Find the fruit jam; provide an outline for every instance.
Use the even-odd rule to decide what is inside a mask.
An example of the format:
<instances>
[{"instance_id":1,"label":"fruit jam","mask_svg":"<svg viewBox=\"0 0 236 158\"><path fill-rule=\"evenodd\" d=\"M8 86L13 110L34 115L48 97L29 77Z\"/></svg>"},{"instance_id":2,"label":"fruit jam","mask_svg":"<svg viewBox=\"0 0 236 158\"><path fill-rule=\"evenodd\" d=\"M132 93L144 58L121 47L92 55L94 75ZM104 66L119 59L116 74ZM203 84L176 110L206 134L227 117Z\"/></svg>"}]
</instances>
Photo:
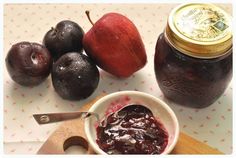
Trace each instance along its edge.
<instances>
[{"instance_id":1,"label":"fruit jam","mask_svg":"<svg viewBox=\"0 0 236 158\"><path fill-rule=\"evenodd\" d=\"M180 52L171 46L165 39L164 34L161 34L158 39L156 47L155 62L154 60L155 70L155 75L160 88L164 95L169 99L179 104L191 107L197 108L201 108L206 107L210 105L216 101L224 92L228 85L232 77L232 50L228 53L220 57L212 59L202 59L191 57Z\"/></svg>"},{"instance_id":2,"label":"fruit jam","mask_svg":"<svg viewBox=\"0 0 236 158\"><path fill-rule=\"evenodd\" d=\"M165 29L158 39L156 45L154 61L155 73L156 79L161 90L165 96L167 98L181 105L197 108L203 108L212 104L223 94L229 83L232 77L232 47L233 43L232 26L231 27L232 20L231 16L223 10L215 5L203 3L186 3L176 7L170 12Z\"/></svg>"},{"instance_id":3,"label":"fruit jam","mask_svg":"<svg viewBox=\"0 0 236 158\"><path fill-rule=\"evenodd\" d=\"M101 149L105 152L109 154L161 154L167 146L168 142L168 134L165 130L162 124L156 120L152 113L144 107L136 105L135 106L131 106L124 108L126 109L119 110L107 116L100 124L97 128L97 143Z\"/></svg>"}]
</instances>

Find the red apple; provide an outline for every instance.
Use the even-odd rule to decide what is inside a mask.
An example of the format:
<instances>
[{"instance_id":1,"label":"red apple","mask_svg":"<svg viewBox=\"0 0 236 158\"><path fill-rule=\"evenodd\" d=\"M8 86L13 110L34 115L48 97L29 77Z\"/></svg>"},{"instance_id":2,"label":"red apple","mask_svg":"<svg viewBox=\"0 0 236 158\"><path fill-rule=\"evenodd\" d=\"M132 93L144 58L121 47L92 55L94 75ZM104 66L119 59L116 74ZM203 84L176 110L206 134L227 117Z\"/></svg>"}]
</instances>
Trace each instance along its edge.
<instances>
[{"instance_id":1,"label":"red apple","mask_svg":"<svg viewBox=\"0 0 236 158\"><path fill-rule=\"evenodd\" d=\"M120 14L116 13L110 13L106 14L101 18L94 24L92 22L89 16L89 11L85 11L88 17L93 26L83 37L83 46L87 55L91 57L100 68L118 77L128 77L132 75L132 74L140 69L146 65L147 59L145 48L140 35L135 25L126 17Z\"/></svg>"}]
</instances>

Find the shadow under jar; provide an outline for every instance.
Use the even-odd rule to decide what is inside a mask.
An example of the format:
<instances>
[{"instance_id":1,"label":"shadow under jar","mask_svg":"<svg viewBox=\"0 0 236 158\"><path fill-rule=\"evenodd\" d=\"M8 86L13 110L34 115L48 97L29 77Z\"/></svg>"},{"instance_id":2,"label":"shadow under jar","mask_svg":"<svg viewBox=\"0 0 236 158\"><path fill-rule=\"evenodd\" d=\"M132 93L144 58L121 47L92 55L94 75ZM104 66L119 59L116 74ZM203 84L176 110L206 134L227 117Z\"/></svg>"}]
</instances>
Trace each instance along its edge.
<instances>
[{"instance_id":1,"label":"shadow under jar","mask_svg":"<svg viewBox=\"0 0 236 158\"><path fill-rule=\"evenodd\" d=\"M154 60L154 64L156 79L159 85L159 86L165 97L179 104L196 108L201 108L209 106L217 100L223 93L227 87L232 77L232 44L231 17L226 12L215 6L210 4L185 4L175 8L170 14L167 25L164 32L159 37L157 41Z\"/></svg>"}]
</instances>

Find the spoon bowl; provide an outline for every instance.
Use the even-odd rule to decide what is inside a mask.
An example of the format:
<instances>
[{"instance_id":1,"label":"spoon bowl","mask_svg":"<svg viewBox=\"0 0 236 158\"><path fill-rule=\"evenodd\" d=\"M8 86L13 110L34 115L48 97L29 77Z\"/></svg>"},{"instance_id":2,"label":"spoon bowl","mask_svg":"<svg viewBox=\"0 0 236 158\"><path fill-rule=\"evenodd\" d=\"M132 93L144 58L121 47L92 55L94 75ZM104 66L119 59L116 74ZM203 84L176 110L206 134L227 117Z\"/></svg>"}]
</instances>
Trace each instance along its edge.
<instances>
[{"instance_id":1,"label":"spoon bowl","mask_svg":"<svg viewBox=\"0 0 236 158\"><path fill-rule=\"evenodd\" d=\"M161 154L167 154L171 152L177 142L179 135L179 124L177 118L175 114L172 110L166 103L159 99L151 95L142 92L132 91L121 91L123 92L118 92L110 94L104 97L99 100L90 108L88 112L94 112L98 114L100 119L106 118L113 113L117 111L122 111L122 109L129 108L135 104L144 107L144 109L152 113L158 121L160 121L164 126L169 136L168 139L168 143L165 149ZM87 137L88 141L95 152L99 154L108 154L101 149L100 149L96 141L97 139L97 132L96 130L100 122L99 122L93 117L89 117L85 119L85 133Z\"/></svg>"}]
</instances>

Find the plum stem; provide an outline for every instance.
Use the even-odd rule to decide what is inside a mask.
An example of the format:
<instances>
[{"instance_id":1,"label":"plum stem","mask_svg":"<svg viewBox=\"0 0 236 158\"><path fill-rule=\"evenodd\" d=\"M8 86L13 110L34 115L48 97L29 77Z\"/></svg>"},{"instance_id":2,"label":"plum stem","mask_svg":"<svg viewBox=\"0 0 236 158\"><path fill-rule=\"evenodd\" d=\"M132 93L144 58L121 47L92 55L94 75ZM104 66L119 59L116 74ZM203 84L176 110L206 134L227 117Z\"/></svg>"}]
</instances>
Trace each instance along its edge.
<instances>
[{"instance_id":1,"label":"plum stem","mask_svg":"<svg viewBox=\"0 0 236 158\"><path fill-rule=\"evenodd\" d=\"M93 21L91 19L89 13L90 13L87 9L85 12L87 16L88 19L92 25L94 25Z\"/></svg>"}]
</instances>

